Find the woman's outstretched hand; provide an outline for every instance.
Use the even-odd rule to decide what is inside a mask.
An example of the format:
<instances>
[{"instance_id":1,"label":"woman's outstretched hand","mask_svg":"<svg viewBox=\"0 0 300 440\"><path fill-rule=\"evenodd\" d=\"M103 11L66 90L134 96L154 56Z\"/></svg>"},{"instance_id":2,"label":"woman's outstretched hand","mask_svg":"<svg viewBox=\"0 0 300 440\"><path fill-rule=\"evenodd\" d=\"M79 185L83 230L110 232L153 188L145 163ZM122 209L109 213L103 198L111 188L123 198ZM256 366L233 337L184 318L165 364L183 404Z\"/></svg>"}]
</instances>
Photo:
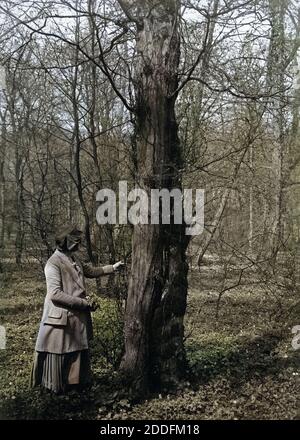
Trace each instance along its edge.
<instances>
[{"instance_id":1,"label":"woman's outstretched hand","mask_svg":"<svg viewBox=\"0 0 300 440\"><path fill-rule=\"evenodd\" d=\"M125 264L124 262L120 261L116 262L118 263L113 264L113 267L115 272L118 271L119 271L124 268Z\"/></svg>"}]
</instances>

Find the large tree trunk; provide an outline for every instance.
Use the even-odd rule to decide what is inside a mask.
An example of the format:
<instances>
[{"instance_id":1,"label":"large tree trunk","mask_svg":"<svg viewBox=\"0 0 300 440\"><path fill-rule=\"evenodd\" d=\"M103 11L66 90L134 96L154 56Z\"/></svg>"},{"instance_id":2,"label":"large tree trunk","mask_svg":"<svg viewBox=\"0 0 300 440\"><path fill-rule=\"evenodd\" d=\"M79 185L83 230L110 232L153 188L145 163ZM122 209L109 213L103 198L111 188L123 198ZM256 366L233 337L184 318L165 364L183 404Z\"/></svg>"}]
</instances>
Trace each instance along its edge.
<instances>
[{"instance_id":1,"label":"large tree trunk","mask_svg":"<svg viewBox=\"0 0 300 440\"><path fill-rule=\"evenodd\" d=\"M160 385L175 383L181 378L185 365L185 357L183 339L183 319L186 307L187 281L187 265L185 259L185 253L187 242L183 225L149 225L134 226L132 246L132 268L127 299L125 323L125 354L121 363L121 370L130 381L133 393L140 396L149 390L154 381ZM136 68L135 87L137 103L136 114L136 132L137 166L136 179L137 185L148 193L150 199L151 188L180 188L180 179L177 171L181 161L177 125L174 111L178 81L177 72L180 54L178 28L179 1L153 2L149 0L142 3L140 13L141 22L138 27L136 45L138 57Z\"/></svg>"}]
</instances>

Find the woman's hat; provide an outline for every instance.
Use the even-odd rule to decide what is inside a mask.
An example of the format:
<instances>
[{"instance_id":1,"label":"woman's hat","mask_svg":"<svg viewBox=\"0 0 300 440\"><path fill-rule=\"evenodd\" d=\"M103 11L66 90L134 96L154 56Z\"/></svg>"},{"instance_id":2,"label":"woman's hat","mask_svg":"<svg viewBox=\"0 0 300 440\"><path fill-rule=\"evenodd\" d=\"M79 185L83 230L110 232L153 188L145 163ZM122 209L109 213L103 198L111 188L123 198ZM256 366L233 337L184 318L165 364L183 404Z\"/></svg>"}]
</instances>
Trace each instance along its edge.
<instances>
[{"instance_id":1,"label":"woman's hat","mask_svg":"<svg viewBox=\"0 0 300 440\"><path fill-rule=\"evenodd\" d=\"M72 224L68 224L63 226L58 229L55 235L55 241L58 248L60 250L66 251L66 250L70 251L72 250L81 243L81 239L83 232L83 231L79 229L77 225Z\"/></svg>"}]
</instances>

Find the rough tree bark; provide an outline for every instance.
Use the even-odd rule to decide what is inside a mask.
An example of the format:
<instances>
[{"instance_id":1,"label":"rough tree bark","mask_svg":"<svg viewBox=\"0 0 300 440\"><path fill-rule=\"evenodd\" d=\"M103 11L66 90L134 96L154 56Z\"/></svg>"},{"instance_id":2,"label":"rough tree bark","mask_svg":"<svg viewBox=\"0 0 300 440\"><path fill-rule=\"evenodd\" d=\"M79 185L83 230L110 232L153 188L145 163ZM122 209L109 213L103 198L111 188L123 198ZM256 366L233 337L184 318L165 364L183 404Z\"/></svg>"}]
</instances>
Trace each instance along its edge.
<instances>
[{"instance_id":1,"label":"rough tree bark","mask_svg":"<svg viewBox=\"0 0 300 440\"><path fill-rule=\"evenodd\" d=\"M149 225L134 225L132 245L132 268L129 284L125 321L125 353L121 363L121 370L131 385L133 394L140 396L149 390L153 384L161 386L179 383L185 371L184 332L183 319L186 308L187 280L187 264L185 260L187 241L183 225ZM155 2L148 0L138 3L138 16L136 40L137 62L135 67L136 121L135 141L136 145L136 181L138 186L146 191L150 197L151 188L181 188L180 177L177 170L181 165L180 149L175 111L178 82L178 68L180 52L180 39L178 31L179 9L179 1ZM126 8L129 2L121 1L121 6Z\"/></svg>"}]
</instances>

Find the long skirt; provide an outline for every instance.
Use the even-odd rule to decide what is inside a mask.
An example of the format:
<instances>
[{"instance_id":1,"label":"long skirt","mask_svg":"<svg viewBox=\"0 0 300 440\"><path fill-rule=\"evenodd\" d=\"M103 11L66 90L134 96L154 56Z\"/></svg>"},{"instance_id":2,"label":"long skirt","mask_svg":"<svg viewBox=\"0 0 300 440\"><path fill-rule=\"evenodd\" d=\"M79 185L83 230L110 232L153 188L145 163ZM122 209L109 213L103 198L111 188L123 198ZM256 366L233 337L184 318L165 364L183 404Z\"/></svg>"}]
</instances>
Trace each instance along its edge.
<instances>
[{"instance_id":1,"label":"long skirt","mask_svg":"<svg viewBox=\"0 0 300 440\"><path fill-rule=\"evenodd\" d=\"M75 385L83 387L91 383L91 375L89 350L83 350L64 354L56 354L45 352L35 352L31 375L31 388L40 385L56 393L64 393L70 386Z\"/></svg>"}]
</instances>

